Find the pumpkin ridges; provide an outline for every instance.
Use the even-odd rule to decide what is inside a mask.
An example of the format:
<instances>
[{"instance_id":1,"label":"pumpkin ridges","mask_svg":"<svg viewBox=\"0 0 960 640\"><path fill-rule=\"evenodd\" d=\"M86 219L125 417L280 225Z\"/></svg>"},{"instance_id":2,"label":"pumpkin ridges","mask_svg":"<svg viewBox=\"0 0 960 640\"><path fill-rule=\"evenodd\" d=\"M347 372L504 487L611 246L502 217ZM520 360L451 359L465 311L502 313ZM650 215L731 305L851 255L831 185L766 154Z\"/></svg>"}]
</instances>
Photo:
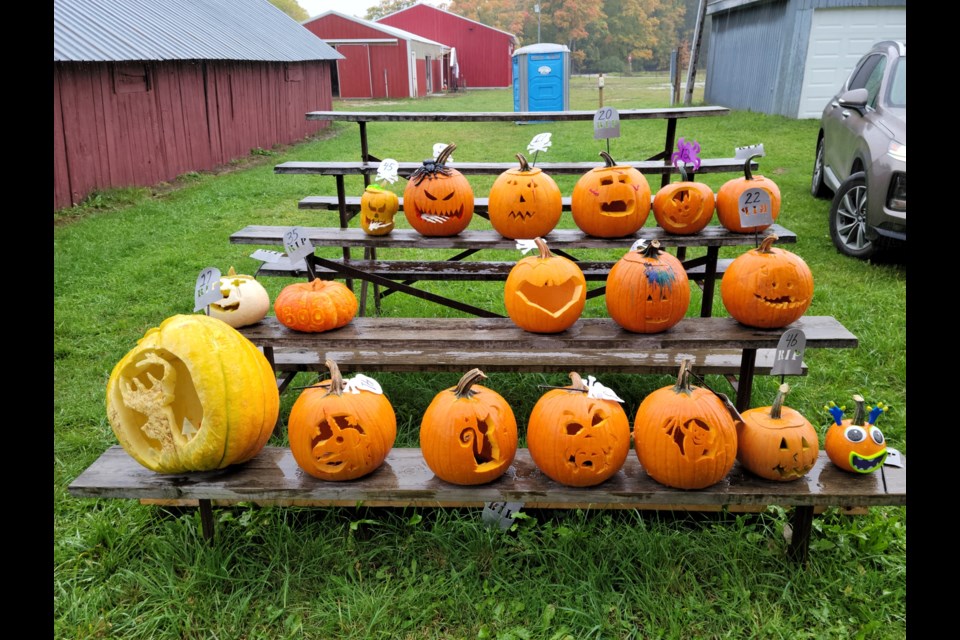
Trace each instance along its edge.
<instances>
[{"instance_id":1,"label":"pumpkin ridges","mask_svg":"<svg viewBox=\"0 0 960 640\"><path fill-rule=\"evenodd\" d=\"M661 248L659 241L653 240L641 251L629 251L613 265L607 277L605 301L608 313L615 322L626 330L639 333L657 333L665 331L684 318L689 307L690 295L689 279L681 261Z\"/></svg>"},{"instance_id":2,"label":"pumpkin ridges","mask_svg":"<svg viewBox=\"0 0 960 640\"><path fill-rule=\"evenodd\" d=\"M651 203L651 190L643 174L634 167L627 165L618 166L606 151L601 151L605 166L591 169L580 177L574 187L571 199L571 211L575 224L586 234L597 237L615 238L631 235L643 226L649 214Z\"/></svg>"},{"instance_id":3,"label":"pumpkin ridges","mask_svg":"<svg viewBox=\"0 0 960 640\"><path fill-rule=\"evenodd\" d=\"M792 481L803 477L816 463L819 453L818 435L815 427L798 411L784 405L790 387L785 383L780 385L774 401L770 406L751 409L743 412L738 427L738 447L737 458L746 469L758 476L775 481Z\"/></svg>"},{"instance_id":4,"label":"pumpkin ridges","mask_svg":"<svg viewBox=\"0 0 960 640\"><path fill-rule=\"evenodd\" d=\"M315 279L308 282L299 282L288 285L281 290L274 302L274 311L279 322L292 329L305 332L321 332L345 326L354 318L359 308L359 303L353 291L339 281Z\"/></svg>"},{"instance_id":5,"label":"pumpkin ridges","mask_svg":"<svg viewBox=\"0 0 960 640\"><path fill-rule=\"evenodd\" d=\"M363 231L369 235L376 236L388 235L395 227L394 215L399 211L399 198L395 193L376 185L367 185L360 199L360 224ZM373 207L382 197L383 201L383 211L374 211Z\"/></svg>"},{"instance_id":6,"label":"pumpkin ridges","mask_svg":"<svg viewBox=\"0 0 960 640\"><path fill-rule=\"evenodd\" d=\"M546 235L555 228L562 215L562 194L556 182L539 168L529 166L523 154L517 152L516 156L520 162L520 169L508 169L498 176L491 187L489 195L488 216L492 227L503 236L512 239L528 239ZM517 204L522 198L524 202L522 209ZM518 184L522 179L527 185Z\"/></svg>"},{"instance_id":7,"label":"pumpkin ridges","mask_svg":"<svg viewBox=\"0 0 960 640\"><path fill-rule=\"evenodd\" d=\"M665 185L658 190L653 199L652 208L657 224L670 234L685 235L696 234L709 224L713 216L716 200L712 189L706 184L688 180L686 171L682 164L678 166L682 181Z\"/></svg>"},{"instance_id":8,"label":"pumpkin ridges","mask_svg":"<svg viewBox=\"0 0 960 640\"><path fill-rule=\"evenodd\" d=\"M446 161L457 145L451 143L439 153L436 160L428 159L410 177L404 191L404 214L411 226L422 235L442 237L457 235L468 226L474 211L474 194L467 178L455 169L445 166ZM441 194L437 191L441 188L445 189Z\"/></svg>"},{"instance_id":9,"label":"pumpkin ridges","mask_svg":"<svg viewBox=\"0 0 960 640\"><path fill-rule=\"evenodd\" d=\"M586 281L583 272L576 263L562 256L553 256L543 238L534 238L540 255L523 257L511 270L504 285L504 303L508 315L515 324L524 330L536 333L559 333L569 328L580 318L586 302Z\"/></svg>"},{"instance_id":10,"label":"pumpkin ridges","mask_svg":"<svg viewBox=\"0 0 960 640\"><path fill-rule=\"evenodd\" d=\"M731 231L738 233L755 233L763 231L771 225L766 224L749 227L742 226L740 222L740 197L746 191L752 189L759 189L766 192L770 200L771 210L771 218L775 223L778 218L781 205L781 195L778 185L771 180L761 175L753 176L750 167L752 160L760 155L756 154L749 157L744 164L744 177L731 179L724 183L716 194L715 208L718 220L722 226Z\"/></svg>"},{"instance_id":11,"label":"pumpkin ridges","mask_svg":"<svg viewBox=\"0 0 960 640\"><path fill-rule=\"evenodd\" d=\"M253 276L237 273L232 265L226 275L219 278L219 287L223 295L226 288L225 298L209 305L208 310L210 316L222 320L234 328L238 328L256 323L264 318L270 307L270 300L268 292Z\"/></svg>"}]
</instances>

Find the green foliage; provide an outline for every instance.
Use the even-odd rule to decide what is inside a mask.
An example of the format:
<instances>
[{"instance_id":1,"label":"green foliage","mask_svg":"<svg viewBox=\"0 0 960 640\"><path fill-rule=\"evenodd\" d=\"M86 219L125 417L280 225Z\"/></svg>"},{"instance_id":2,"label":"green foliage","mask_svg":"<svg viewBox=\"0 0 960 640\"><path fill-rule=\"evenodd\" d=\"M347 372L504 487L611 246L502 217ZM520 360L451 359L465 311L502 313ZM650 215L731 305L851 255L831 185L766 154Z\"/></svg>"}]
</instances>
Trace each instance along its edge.
<instances>
[{"instance_id":1,"label":"green foliage","mask_svg":"<svg viewBox=\"0 0 960 640\"><path fill-rule=\"evenodd\" d=\"M281 10L295 20L302 23L311 17L306 10L295 0L269 0L271 4Z\"/></svg>"}]
</instances>

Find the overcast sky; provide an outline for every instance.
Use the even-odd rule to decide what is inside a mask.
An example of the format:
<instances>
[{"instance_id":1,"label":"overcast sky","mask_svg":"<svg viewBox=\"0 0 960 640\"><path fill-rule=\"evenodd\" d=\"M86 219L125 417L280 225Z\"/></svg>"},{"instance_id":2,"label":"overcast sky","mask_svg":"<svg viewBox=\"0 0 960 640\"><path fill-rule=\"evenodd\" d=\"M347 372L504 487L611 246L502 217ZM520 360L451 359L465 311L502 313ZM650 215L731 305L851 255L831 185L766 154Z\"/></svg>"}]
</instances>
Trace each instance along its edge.
<instances>
[{"instance_id":1,"label":"overcast sky","mask_svg":"<svg viewBox=\"0 0 960 640\"><path fill-rule=\"evenodd\" d=\"M304 8L311 18L328 11L332 10L347 15L363 18L368 8L379 4L379 0L297 0L298 4ZM432 1L430 0L420 0L430 4L439 4L441 0Z\"/></svg>"}]
</instances>

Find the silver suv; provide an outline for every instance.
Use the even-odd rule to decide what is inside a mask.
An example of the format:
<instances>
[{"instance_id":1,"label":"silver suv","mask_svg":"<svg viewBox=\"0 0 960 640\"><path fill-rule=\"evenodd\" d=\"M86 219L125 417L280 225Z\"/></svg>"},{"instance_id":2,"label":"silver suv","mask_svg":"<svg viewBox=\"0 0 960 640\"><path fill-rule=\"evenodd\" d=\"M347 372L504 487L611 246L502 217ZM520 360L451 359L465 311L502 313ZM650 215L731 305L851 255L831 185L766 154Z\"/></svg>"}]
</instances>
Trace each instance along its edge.
<instances>
[{"instance_id":1,"label":"silver suv","mask_svg":"<svg viewBox=\"0 0 960 640\"><path fill-rule=\"evenodd\" d=\"M818 198L832 197L829 222L831 239L841 253L865 260L885 249L906 244L906 42L885 41L875 44L859 61L843 87L827 104L822 114L811 184L811 193Z\"/></svg>"}]
</instances>

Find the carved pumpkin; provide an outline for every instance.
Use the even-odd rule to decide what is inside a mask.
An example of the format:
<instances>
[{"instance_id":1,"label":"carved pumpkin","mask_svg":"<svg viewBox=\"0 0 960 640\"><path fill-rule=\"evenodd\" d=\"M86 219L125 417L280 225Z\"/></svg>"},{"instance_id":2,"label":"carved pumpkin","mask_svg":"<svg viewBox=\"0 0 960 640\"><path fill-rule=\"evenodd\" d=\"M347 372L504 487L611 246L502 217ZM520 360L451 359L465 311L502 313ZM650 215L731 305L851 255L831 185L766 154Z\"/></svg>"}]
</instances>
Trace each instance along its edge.
<instances>
[{"instance_id":1,"label":"carved pumpkin","mask_svg":"<svg viewBox=\"0 0 960 640\"><path fill-rule=\"evenodd\" d=\"M777 184L764 176L753 176L750 168L751 162L757 155L747 158L744 167L744 177L731 179L723 184L717 193L715 207L718 220L722 226L733 232L746 233L760 232L768 228L771 224L764 224L753 226L742 226L740 218L741 207L751 212L767 212L767 206L772 219L776 221L779 215L781 203L781 194Z\"/></svg>"},{"instance_id":2,"label":"carved pumpkin","mask_svg":"<svg viewBox=\"0 0 960 640\"><path fill-rule=\"evenodd\" d=\"M274 302L275 315L280 323L294 330L306 332L323 332L347 325L355 317L359 306L358 301L353 291L340 282L315 279L308 282L293 283L283 288Z\"/></svg>"},{"instance_id":3,"label":"carved pumpkin","mask_svg":"<svg viewBox=\"0 0 960 640\"><path fill-rule=\"evenodd\" d=\"M253 276L237 274L231 265L227 275L219 278L219 288L224 299L209 305L209 316L222 320L232 327L238 328L257 323L265 317L270 308L270 300L268 292Z\"/></svg>"},{"instance_id":4,"label":"carved pumpkin","mask_svg":"<svg viewBox=\"0 0 960 640\"><path fill-rule=\"evenodd\" d=\"M540 255L522 258L509 272L504 289L504 302L508 315L515 324L524 330L536 333L559 333L570 327L580 318L586 303L586 282L583 272L575 262L562 256L554 256L541 238L535 238Z\"/></svg>"},{"instance_id":5,"label":"carved pumpkin","mask_svg":"<svg viewBox=\"0 0 960 640\"><path fill-rule=\"evenodd\" d=\"M785 383L780 385L776 398L771 406L749 409L741 414L742 421L738 423L738 445L737 458L746 469L763 478L775 481L790 481L798 479L807 474L817 461L819 453L819 438L816 428L798 411L783 404L790 387Z\"/></svg>"},{"instance_id":6,"label":"carved pumpkin","mask_svg":"<svg viewBox=\"0 0 960 640\"><path fill-rule=\"evenodd\" d=\"M568 486L583 487L600 484L618 472L624 463L630 450L630 422L622 406L615 400L590 397L588 386L576 372L570 372L571 385L562 389L553 389L543 394L532 409L528 422L526 439L530 455L537 467L552 480Z\"/></svg>"},{"instance_id":7,"label":"carved pumpkin","mask_svg":"<svg viewBox=\"0 0 960 640\"><path fill-rule=\"evenodd\" d=\"M107 383L106 396L107 418L121 446L142 466L160 473L179 473L220 469L249 460L259 453L270 438L279 415L279 394L275 374L269 362L252 342L221 320L204 315L174 315L148 331L114 367Z\"/></svg>"},{"instance_id":8,"label":"carved pumpkin","mask_svg":"<svg viewBox=\"0 0 960 640\"><path fill-rule=\"evenodd\" d=\"M605 300L609 315L617 324L629 331L640 333L657 333L667 330L683 319L688 309L691 295L688 277L680 260L667 252L661 250L659 241L654 240L641 250L630 251L614 264L607 277Z\"/></svg>"},{"instance_id":9,"label":"carved pumpkin","mask_svg":"<svg viewBox=\"0 0 960 640\"><path fill-rule=\"evenodd\" d=\"M461 378L458 385L439 392L427 408L422 418L419 437L422 456L429 467L441 480L460 485L474 485L490 482L504 474L512 463L518 447L518 433L516 420L512 409L504 398L496 392L475 383L487 377L478 369L471 369Z\"/></svg>"},{"instance_id":10,"label":"carved pumpkin","mask_svg":"<svg viewBox=\"0 0 960 640\"><path fill-rule=\"evenodd\" d=\"M312 476L323 480L338 481L351 480L367 475L381 466L394 444L397 431L396 415L390 402L375 381L360 375L345 384L338 367L332 359L324 362L330 371L331 379L317 386L304 389L292 406L288 421L288 434L290 449L299 467Z\"/></svg>"},{"instance_id":11,"label":"carved pumpkin","mask_svg":"<svg viewBox=\"0 0 960 640\"><path fill-rule=\"evenodd\" d=\"M376 236L388 235L395 227L394 215L399 211L399 197L391 191L382 188L376 185L369 185L365 189L360 202L360 224L363 231L369 235Z\"/></svg>"},{"instance_id":12,"label":"carved pumpkin","mask_svg":"<svg viewBox=\"0 0 960 640\"><path fill-rule=\"evenodd\" d=\"M404 213L411 227L423 235L444 237L456 235L467 228L474 211L474 196L472 188L466 178L459 171L445 166L445 162L456 148L456 144L449 144L438 156L436 160L428 159L411 175L404 191Z\"/></svg>"},{"instance_id":13,"label":"carved pumpkin","mask_svg":"<svg viewBox=\"0 0 960 640\"><path fill-rule=\"evenodd\" d=\"M688 180L685 169L680 165L681 181L667 184L659 189L654 197L652 207L655 218L659 226L669 233L680 235L689 235L698 233L711 222L715 207L715 196L711 188L706 184Z\"/></svg>"},{"instance_id":14,"label":"carved pumpkin","mask_svg":"<svg viewBox=\"0 0 960 640\"><path fill-rule=\"evenodd\" d=\"M646 179L640 171L628 165L618 166L607 152L599 152L605 162L605 166L594 168L580 177L574 187L571 199L571 211L575 224L585 233L591 236L607 238L617 238L631 235L643 226L649 214L651 203L651 191Z\"/></svg>"},{"instance_id":15,"label":"carved pumpkin","mask_svg":"<svg viewBox=\"0 0 960 640\"><path fill-rule=\"evenodd\" d=\"M854 395L855 409L854 417L843 420L843 409L830 402L827 408L834 418L834 422L829 427L825 435L824 449L833 463L840 468L848 472L865 474L874 472L882 468L888 452L885 438L880 429L875 426L876 419L888 408L881 403L867 411L863 396Z\"/></svg>"},{"instance_id":16,"label":"carved pumpkin","mask_svg":"<svg viewBox=\"0 0 960 640\"><path fill-rule=\"evenodd\" d=\"M814 285L812 272L804 260L794 253L772 246L778 237L772 234L765 237L759 247L745 252L732 261L721 280L721 299L730 315L744 325L759 328L782 328L801 318L813 301Z\"/></svg>"},{"instance_id":17,"label":"carved pumpkin","mask_svg":"<svg viewBox=\"0 0 960 640\"><path fill-rule=\"evenodd\" d=\"M675 385L663 387L646 396L639 406L634 423L634 438L636 454L642 466L653 479L667 486L680 489L701 489L712 485L723 479L732 468L736 458L737 438L736 424L724 402L709 389L690 385L690 360L684 360Z\"/></svg>"},{"instance_id":18,"label":"carved pumpkin","mask_svg":"<svg viewBox=\"0 0 960 640\"><path fill-rule=\"evenodd\" d=\"M562 215L562 194L556 182L539 168L530 167L525 157L518 153L519 167L506 170L498 176L490 189L488 211L489 220L494 229L506 238L515 239L530 239L546 235L555 228Z\"/></svg>"}]
</instances>

